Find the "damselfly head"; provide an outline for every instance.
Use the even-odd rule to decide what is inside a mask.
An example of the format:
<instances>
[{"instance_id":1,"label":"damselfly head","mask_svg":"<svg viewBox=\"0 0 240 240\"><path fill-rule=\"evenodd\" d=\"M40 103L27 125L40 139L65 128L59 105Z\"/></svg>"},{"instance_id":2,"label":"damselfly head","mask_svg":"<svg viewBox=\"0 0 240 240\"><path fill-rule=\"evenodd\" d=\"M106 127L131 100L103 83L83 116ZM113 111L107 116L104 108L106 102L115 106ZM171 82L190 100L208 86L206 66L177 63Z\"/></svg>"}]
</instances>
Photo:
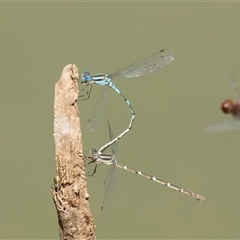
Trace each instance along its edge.
<instances>
[{"instance_id":1,"label":"damselfly head","mask_svg":"<svg viewBox=\"0 0 240 240\"><path fill-rule=\"evenodd\" d=\"M228 99L226 100L222 103L220 107L223 113L224 112L226 114L228 114L232 112L232 109L234 104L232 100Z\"/></svg>"},{"instance_id":2,"label":"damselfly head","mask_svg":"<svg viewBox=\"0 0 240 240\"><path fill-rule=\"evenodd\" d=\"M82 81L84 81L84 82L92 80L92 77L89 71L87 70L85 70L81 77Z\"/></svg>"}]
</instances>

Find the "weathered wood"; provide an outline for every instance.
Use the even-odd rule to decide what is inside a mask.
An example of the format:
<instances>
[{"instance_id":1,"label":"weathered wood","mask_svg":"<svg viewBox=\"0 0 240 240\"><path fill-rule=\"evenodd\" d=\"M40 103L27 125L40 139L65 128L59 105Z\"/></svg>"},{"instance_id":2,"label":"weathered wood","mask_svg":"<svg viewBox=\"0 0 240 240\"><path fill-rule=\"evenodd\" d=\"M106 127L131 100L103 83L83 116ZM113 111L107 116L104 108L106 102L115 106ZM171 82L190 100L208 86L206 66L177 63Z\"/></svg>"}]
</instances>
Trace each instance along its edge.
<instances>
[{"instance_id":1,"label":"weathered wood","mask_svg":"<svg viewBox=\"0 0 240 240\"><path fill-rule=\"evenodd\" d=\"M56 174L54 178L54 183L52 187L52 195L57 211L60 235L60 239L64 240L77 239L96 239L95 234L95 225L89 207L89 195L86 186L86 179L84 166L82 145L80 124L79 113L76 101L78 97L78 70L75 65L70 64L65 67L59 80L55 85L54 112L54 130L56 170Z\"/></svg>"}]
</instances>

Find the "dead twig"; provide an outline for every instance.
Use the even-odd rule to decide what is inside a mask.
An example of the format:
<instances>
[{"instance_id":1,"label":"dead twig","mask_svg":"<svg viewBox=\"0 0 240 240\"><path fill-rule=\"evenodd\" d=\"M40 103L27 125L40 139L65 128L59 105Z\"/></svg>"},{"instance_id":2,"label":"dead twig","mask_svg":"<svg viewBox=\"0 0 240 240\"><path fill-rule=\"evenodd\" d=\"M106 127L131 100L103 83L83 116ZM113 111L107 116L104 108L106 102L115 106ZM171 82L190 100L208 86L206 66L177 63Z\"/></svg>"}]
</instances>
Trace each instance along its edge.
<instances>
[{"instance_id":1,"label":"dead twig","mask_svg":"<svg viewBox=\"0 0 240 240\"><path fill-rule=\"evenodd\" d=\"M87 191L82 146L80 123L78 108L76 104L76 100L78 96L78 70L75 65L70 64L65 67L59 80L55 85L54 112L54 134L56 158L56 174L54 178L54 183L52 187L52 195L57 211L60 235L60 240L71 239L96 239L95 234L95 225L89 207L89 195Z\"/></svg>"}]
</instances>

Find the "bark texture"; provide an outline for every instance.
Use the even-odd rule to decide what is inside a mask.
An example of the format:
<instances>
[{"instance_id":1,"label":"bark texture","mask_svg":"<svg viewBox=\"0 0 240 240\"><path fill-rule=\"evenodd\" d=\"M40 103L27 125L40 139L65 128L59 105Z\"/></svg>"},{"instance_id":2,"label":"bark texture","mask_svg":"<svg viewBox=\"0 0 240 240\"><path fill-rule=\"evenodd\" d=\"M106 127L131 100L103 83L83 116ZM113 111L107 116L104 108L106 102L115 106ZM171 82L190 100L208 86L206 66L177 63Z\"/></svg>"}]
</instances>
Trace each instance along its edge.
<instances>
[{"instance_id":1,"label":"bark texture","mask_svg":"<svg viewBox=\"0 0 240 240\"><path fill-rule=\"evenodd\" d=\"M78 70L75 65L70 64L65 67L59 80L55 85L54 112L54 130L56 170L56 174L54 178L54 183L52 187L52 195L57 211L60 236L60 239L64 240L79 239L96 239L95 234L95 225L89 207L89 195L86 186L86 179L84 166L82 145L80 124L79 113L76 101L78 97Z\"/></svg>"}]
</instances>

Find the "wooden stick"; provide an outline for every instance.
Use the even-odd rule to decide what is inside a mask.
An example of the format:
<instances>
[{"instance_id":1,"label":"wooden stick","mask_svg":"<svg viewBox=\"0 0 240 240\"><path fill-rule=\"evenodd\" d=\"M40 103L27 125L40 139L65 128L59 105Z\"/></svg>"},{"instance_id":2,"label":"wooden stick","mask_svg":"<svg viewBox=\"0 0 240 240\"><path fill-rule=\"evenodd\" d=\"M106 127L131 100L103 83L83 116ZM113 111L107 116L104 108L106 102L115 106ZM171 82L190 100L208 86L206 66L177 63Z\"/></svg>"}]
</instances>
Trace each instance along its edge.
<instances>
[{"instance_id":1,"label":"wooden stick","mask_svg":"<svg viewBox=\"0 0 240 240\"><path fill-rule=\"evenodd\" d=\"M95 225L89 206L89 195L86 186L86 180L83 156L81 134L79 114L76 102L78 95L78 70L75 65L70 64L65 67L59 80L55 85L54 112L54 130L55 150L56 154L55 158L56 162L56 174L54 178L54 183L52 187L52 196L56 207L58 218L60 237L61 240L69 239L96 239L95 234Z\"/></svg>"}]
</instances>

